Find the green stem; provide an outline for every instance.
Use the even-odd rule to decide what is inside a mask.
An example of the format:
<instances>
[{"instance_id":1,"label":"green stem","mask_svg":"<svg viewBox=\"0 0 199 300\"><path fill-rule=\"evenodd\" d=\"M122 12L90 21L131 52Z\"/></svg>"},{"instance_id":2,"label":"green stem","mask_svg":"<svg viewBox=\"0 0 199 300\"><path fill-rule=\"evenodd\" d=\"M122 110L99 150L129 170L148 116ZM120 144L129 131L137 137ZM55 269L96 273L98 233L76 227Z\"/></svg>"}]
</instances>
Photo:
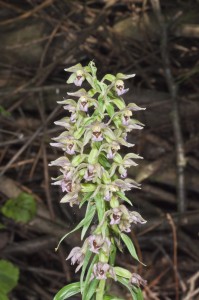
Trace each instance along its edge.
<instances>
[{"instance_id":1,"label":"green stem","mask_svg":"<svg viewBox=\"0 0 199 300\"><path fill-rule=\"evenodd\" d=\"M96 293L96 300L103 300L105 287L106 280L103 279L102 281L101 279Z\"/></svg>"}]
</instances>

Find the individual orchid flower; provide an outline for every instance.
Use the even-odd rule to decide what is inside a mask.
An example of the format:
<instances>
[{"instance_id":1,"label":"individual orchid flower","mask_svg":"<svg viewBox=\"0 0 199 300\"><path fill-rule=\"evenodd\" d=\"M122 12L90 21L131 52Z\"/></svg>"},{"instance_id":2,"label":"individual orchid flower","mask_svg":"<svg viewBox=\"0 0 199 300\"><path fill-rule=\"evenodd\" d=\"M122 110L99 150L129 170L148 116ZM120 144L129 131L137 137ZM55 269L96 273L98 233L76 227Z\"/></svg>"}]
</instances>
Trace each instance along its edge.
<instances>
[{"instance_id":1,"label":"individual orchid flower","mask_svg":"<svg viewBox=\"0 0 199 300\"><path fill-rule=\"evenodd\" d=\"M104 200L109 201L110 201L113 195L113 193L117 192L119 190L117 186L118 185L112 184L106 184L108 185L104 185L103 190L104 188Z\"/></svg>"},{"instance_id":2,"label":"individual orchid flower","mask_svg":"<svg viewBox=\"0 0 199 300\"><path fill-rule=\"evenodd\" d=\"M107 157L108 159L112 159L116 156L115 155L120 148L120 146L117 142L113 141L109 146L107 150Z\"/></svg>"},{"instance_id":3,"label":"individual orchid flower","mask_svg":"<svg viewBox=\"0 0 199 300\"><path fill-rule=\"evenodd\" d=\"M130 117L132 116L132 112L129 110L125 110L122 114L122 123L124 126L128 126L129 125Z\"/></svg>"},{"instance_id":4,"label":"individual orchid flower","mask_svg":"<svg viewBox=\"0 0 199 300\"><path fill-rule=\"evenodd\" d=\"M99 254L99 250L102 249L106 255L109 255L110 251L111 242L110 241L107 237L103 238L102 235L92 235L88 237L88 242L90 251L94 253Z\"/></svg>"},{"instance_id":5,"label":"individual orchid flower","mask_svg":"<svg viewBox=\"0 0 199 300\"><path fill-rule=\"evenodd\" d=\"M62 189L62 192L71 192L72 190L72 181L75 169L74 167L68 167L68 166L63 169L61 169L61 173L62 171L63 175L61 175L57 178L52 178L53 180L57 180L51 184L54 185L60 185Z\"/></svg>"},{"instance_id":6,"label":"individual orchid flower","mask_svg":"<svg viewBox=\"0 0 199 300\"><path fill-rule=\"evenodd\" d=\"M140 223L141 224L145 224L147 222L138 212L134 211L130 212L129 211L130 217L130 222L136 224Z\"/></svg>"},{"instance_id":7,"label":"individual orchid flower","mask_svg":"<svg viewBox=\"0 0 199 300\"><path fill-rule=\"evenodd\" d=\"M52 139L58 142L56 143L51 143L50 145L55 147L62 148L66 153L70 155L74 155L77 150L78 152L78 146L82 147L81 146L81 142L77 141L79 140L74 139L74 137L67 132L63 132L63 133L58 136L58 137Z\"/></svg>"},{"instance_id":8,"label":"individual orchid flower","mask_svg":"<svg viewBox=\"0 0 199 300\"><path fill-rule=\"evenodd\" d=\"M113 278L115 281L116 279L116 275L114 271L113 267L112 267L107 263L99 262L95 264L94 264L93 268L93 272L91 276L91 281L94 277L95 278L99 280L107 279L107 276L109 276Z\"/></svg>"},{"instance_id":9,"label":"individual orchid flower","mask_svg":"<svg viewBox=\"0 0 199 300\"><path fill-rule=\"evenodd\" d=\"M91 165L90 163L87 168L84 175L84 179L87 181L91 181L95 182L98 178L101 178L103 173L103 169L100 164L95 164Z\"/></svg>"},{"instance_id":10,"label":"individual orchid flower","mask_svg":"<svg viewBox=\"0 0 199 300\"><path fill-rule=\"evenodd\" d=\"M110 215L110 225L114 225L116 224L118 225L120 230L125 232L129 232L131 231L131 227L130 216L128 209L123 205L118 206L120 207L114 208L112 209Z\"/></svg>"},{"instance_id":11,"label":"individual orchid flower","mask_svg":"<svg viewBox=\"0 0 199 300\"><path fill-rule=\"evenodd\" d=\"M78 272L81 267L82 267L84 260L85 254L80 247L74 247L71 251L67 258L66 259L66 260L71 259L71 264L73 265L77 263L78 265L75 271L76 272Z\"/></svg>"},{"instance_id":12,"label":"individual orchid flower","mask_svg":"<svg viewBox=\"0 0 199 300\"><path fill-rule=\"evenodd\" d=\"M142 278L139 274L135 273L133 273L130 279L130 283L137 286L138 287L140 287L140 285L145 286L146 286L147 282L147 281Z\"/></svg>"},{"instance_id":13,"label":"individual orchid flower","mask_svg":"<svg viewBox=\"0 0 199 300\"><path fill-rule=\"evenodd\" d=\"M48 165L51 166L59 166L63 168L63 169L67 168L71 166L71 162L70 161L66 156L61 156L63 157L60 157L54 161L53 161Z\"/></svg>"},{"instance_id":14,"label":"individual orchid flower","mask_svg":"<svg viewBox=\"0 0 199 300\"><path fill-rule=\"evenodd\" d=\"M122 214L123 214L120 208L118 207L114 207L116 208L113 208L110 215L110 221L111 219L110 224L111 225L119 224L121 219Z\"/></svg>"},{"instance_id":15,"label":"individual orchid flower","mask_svg":"<svg viewBox=\"0 0 199 300\"><path fill-rule=\"evenodd\" d=\"M124 83L123 80L116 80L115 85L115 90L118 96L120 96L127 92L128 92L129 88L125 89L124 87Z\"/></svg>"},{"instance_id":16,"label":"individual orchid flower","mask_svg":"<svg viewBox=\"0 0 199 300\"><path fill-rule=\"evenodd\" d=\"M86 77L88 73L85 71L85 67L84 69L81 64L78 64L74 66L63 70L66 70L64 71L70 72L72 73L68 80L67 79L67 83L73 83L77 86L81 86Z\"/></svg>"}]
</instances>

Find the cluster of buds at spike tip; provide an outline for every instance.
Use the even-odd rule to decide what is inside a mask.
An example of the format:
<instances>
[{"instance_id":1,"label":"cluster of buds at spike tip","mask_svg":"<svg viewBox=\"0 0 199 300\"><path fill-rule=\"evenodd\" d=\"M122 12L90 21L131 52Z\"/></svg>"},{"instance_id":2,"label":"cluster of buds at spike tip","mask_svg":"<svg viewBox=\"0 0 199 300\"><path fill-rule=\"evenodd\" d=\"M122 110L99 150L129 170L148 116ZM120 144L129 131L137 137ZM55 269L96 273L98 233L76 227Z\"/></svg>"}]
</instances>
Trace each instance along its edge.
<instances>
[{"instance_id":1,"label":"cluster of buds at spike tip","mask_svg":"<svg viewBox=\"0 0 199 300\"><path fill-rule=\"evenodd\" d=\"M74 230L82 228L81 239L84 239L83 246L73 248L66 259L71 259L71 265L77 264L76 272L82 268L82 273L80 285L83 300L87 300L87 293L94 283L95 287L92 295L96 294L96 299L103 300L106 295L105 285L109 284L106 279L110 278L123 284L131 291L135 295L146 282L141 276L135 273L132 274L127 270L114 265L114 258L117 248L121 251L120 242L125 244L133 257L138 260L133 243L126 233L130 232L132 227L145 224L146 220L135 210L130 210L124 203L132 204L130 200L126 197L125 192L135 188L140 188L140 184L128 177L128 168L138 165L134 160L143 158L132 152L122 156L119 152L122 146L131 147L135 146L127 141L129 132L143 128L143 124L133 118L133 112L144 109L133 103L126 105L121 95L127 93L129 89L125 87L124 80L134 77L136 74L126 75L119 73L115 76L110 74L105 75L101 81L97 79L95 63L91 62L85 67L79 64L64 70L71 73L67 81L68 84L74 84L79 87L86 81L91 87L87 90L81 88L75 92L67 94L73 99L65 99L59 102L69 114L54 123L63 128L63 132L53 139L52 146L59 148L65 153L49 165L59 167L60 174L57 178L53 178L53 184L59 186L64 194L60 202L67 203L71 206L79 205L80 209L83 205L87 206L85 216ZM84 238L91 226L91 231L90 236ZM94 220L95 226L91 225ZM68 235L67 233L60 242ZM105 280L106 284L100 283Z\"/></svg>"}]
</instances>

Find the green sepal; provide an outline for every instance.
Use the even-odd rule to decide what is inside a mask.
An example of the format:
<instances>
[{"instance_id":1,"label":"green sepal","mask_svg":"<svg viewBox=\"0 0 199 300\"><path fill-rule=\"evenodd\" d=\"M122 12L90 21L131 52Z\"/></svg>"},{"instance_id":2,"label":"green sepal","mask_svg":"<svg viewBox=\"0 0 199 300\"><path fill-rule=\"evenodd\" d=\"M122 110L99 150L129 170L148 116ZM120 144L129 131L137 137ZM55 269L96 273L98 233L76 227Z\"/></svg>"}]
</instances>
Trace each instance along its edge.
<instances>
[{"instance_id":1,"label":"green sepal","mask_svg":"<svg viewBox=\"0 0 199 300\"><path fill-rule=\"evenodd\" d=\"M119 109L120 110L124 109L126 106L124 102L125 101L120 100L122 99L116 98L114 99L112 99L111 102L113 102Z\"/></svg>"},{"instance_id":2,"label":"green sepal","mask_svg":"<svg viewBox=\"0 0 199 300\"><path fill-rule=\"evenodd\" d=\"M83 134L84 134L85 130L85 128L81 128L83 127L80 128L76 131L73 133L74 138L76 139L80 139Z\"/></svg>"},{"instance_id":3,"label":"green sepal","mask_svg":"<svg viewBox=\"0 0 199 300\"><path fill-rule=\"evenodd\" d=\"M54 300L64 300L70 298L70 297L75 295L79 293L80 293L81 289L80 288L80 282L75 282L77 283L72 283L65 286L57 293L53 299Z\"/></svg>"},{"instance_id":4,"label":"green sepal","mask_svg":"<svg viewBox=\"0 0 199 300\"><path fill-rule=\"evenodd\" d=\"M103 77L102 82L105 80L110 81L108 82L112 82L115 81L116 77L114 75L110 74L107 74Z\"/></svg>"},{"instance_id":5,"label":"green sepal","mask_svg":"<svg viewBox=\"0 0 199 300\"><path fill-rule=\"evenodd\" d=\"M123 80L135 77L136 74L124 75L126 74L121 73L117 73L116 78L119 79Z\"/></svg>"},{"instance_id":6,"label":"green sepal","mask_svg":"<svg viewBox=\"0 0 199 300\"><path fill-rule=\"evenodd\" d=\"M68 84L69 84L73 83L76 77L76 73L72 73L69 77L67 81L65 82Z\"/></svg>"},{"instance_id":7,"label":"green sepal","mask_svg":"<svg viewBox=\"0 0 199 300\"><path fill-rule=\"evenodd\" d=\"M119 164L122 164L123 160L122 156L118 153L116 153L113 159L114 161L115 162Z\"/></svg>"},{"instance_id":8,"label":"green sepal","mask_svg":"<svg viewBox=\"0 0 199 300\"><path fill-rule=\"evenodd\" d=\"M65 69L64 70L64 71L69 72L76 72L80 70L83 71L84 70L81 64L79 63L69 68Z\"/></svg>"}]
</instances>

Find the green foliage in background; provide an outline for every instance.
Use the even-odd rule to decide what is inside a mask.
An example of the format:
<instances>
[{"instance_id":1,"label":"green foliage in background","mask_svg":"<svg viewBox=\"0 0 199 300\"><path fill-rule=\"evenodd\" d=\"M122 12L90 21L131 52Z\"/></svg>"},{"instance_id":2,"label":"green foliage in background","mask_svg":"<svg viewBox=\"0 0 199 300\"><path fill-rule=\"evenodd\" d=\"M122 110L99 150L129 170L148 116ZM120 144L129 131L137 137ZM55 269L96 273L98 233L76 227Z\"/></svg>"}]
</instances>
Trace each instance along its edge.
<instances>
[{"instance_id":1,"label":"green foliage in background","mask_svg":"<svg viewBox=\"0 0 199 300\"><path fill-rule=\"evenodd\" d=\"M35 200L33 196L23 192L24 193L20 193L18 197L7 200L3 207L2 206L1 211L3 214L5 216L12 219L17 222L27 223L34 218L34 217L36 213L36 204Z\"/></svg>"},{"instance_id":2,"label":"green foliage in background","mask_svg":"<svg viewBox=\"0 0 199 300\"><path fill-rule=\"evenodd\" d=\"M0 300L8 300L8 293L17 285L19 277L19 268L13 265L12 263L5 260L0 260Z\"/></svg>"}]
</instances>

